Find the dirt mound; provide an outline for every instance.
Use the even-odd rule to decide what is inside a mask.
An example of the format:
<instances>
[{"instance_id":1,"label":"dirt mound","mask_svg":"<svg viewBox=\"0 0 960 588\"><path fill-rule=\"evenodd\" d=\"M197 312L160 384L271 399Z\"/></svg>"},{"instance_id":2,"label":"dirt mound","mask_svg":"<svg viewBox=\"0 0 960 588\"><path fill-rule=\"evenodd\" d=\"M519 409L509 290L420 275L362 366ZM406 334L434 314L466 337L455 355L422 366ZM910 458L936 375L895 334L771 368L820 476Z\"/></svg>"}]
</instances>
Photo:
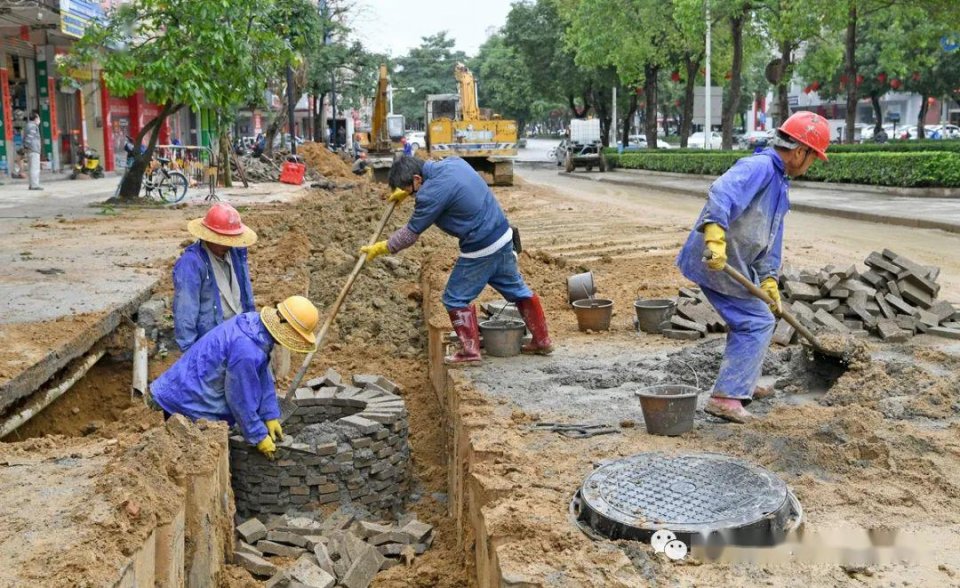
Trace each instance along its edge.
<instances>
[{"instance_id":1,"label":"dirt mound","mask_svg":"<svg viewBox=\"0 0 960 588\"><path fill-rule=\"evenodd\" d=\"M116 439L47 437L0 446L0 462L8 466L0 470L3 505L0 509L0 526L11 532L0 544L0 585L86 586L103 585L116 578L117 570L157 526L171 522L183 504L187 475L215 469L227 433L225 424L202 422L192 424L182 419L172 419L166 427L156 427L143 434L122 434ZM217 533L231 533L230 529L218 529Z\"/></svg>"},{"instance_id":2,"label":"dirt mound","mask_svg":"<svg viewBox=\"0 0 960 588\"><path fill-rule=\"evenodd\" d=\"M308 142L298 147L298 154L301 155L306 163L308 170L314 171L325 177L341 178L348 179L358 179L352 172L351 168L347 163L336 154L330 151L327 147L320 143Z\"/></svg>"}]
</instances>

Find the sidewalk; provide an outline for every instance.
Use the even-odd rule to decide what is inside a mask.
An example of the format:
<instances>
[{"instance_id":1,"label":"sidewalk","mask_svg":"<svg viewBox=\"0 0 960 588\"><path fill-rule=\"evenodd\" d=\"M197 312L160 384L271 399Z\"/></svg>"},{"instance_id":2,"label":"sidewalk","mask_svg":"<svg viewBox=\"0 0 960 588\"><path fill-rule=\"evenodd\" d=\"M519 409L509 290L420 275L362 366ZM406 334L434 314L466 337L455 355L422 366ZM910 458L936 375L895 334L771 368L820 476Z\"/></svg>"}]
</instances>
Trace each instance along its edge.
<instances>
[{"instance_id":1,"label":"sidewalk","mask_svg":"<svg viewBox=\"0 0 960 588\"><path fill-rule=\"evenodd\" d=\"M960 233L960 199L950 198L900 196L838 188L835 184L828 187L811 187L811 183L795 186L790 189L791 210L815 213L845 218L919 228L934 229ZM664 174L639 170L618 170L603 173L578 171L566 175L571 178L642 188L647 188L701 198L705 197L714 178L706 176L682 176L678 174Z\"/></svg>"}]
</instances>

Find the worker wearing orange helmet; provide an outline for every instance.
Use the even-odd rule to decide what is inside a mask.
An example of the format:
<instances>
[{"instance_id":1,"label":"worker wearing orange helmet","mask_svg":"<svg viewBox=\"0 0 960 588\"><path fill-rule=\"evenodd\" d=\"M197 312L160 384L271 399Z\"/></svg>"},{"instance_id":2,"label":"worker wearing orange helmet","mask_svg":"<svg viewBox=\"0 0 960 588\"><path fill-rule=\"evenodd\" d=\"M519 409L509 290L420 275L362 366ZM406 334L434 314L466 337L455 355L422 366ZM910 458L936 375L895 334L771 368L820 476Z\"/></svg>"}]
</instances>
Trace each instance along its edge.
<instances>
[{"instance_id":1,"label":"worker wearing orange helmet","mask_svg":"<svg viewBox=\"0 0 960 588\"><path fill-rule=\"evenodd\" d=\"M247 248L258 240L256 233L244 224L235 208L226 203L215 203L203 217L188 222L188 231L199 240L188 246L174 265L173 274L174 295L173 310L176 341L181 351L187 351L199 338L219 324L235 315L256 310L247 258Z\"/></svg>"},{"instance_id":2,"label":"worker wearing orange helmet","mask_svg":"<svg viewBox=\"0 0 960 588\"><path fill-rule=\"evenodd\" d=\"M752 400L761 374L763 361L775 327L774 313L780 310L779 274L781 266L784 220L789 208L788 192L791 178L803 176L815 159L827 160L826 152L830 139L830 128L824 118L812 112L800 111L788 118L777 131L768 148L755 155L743 158L711 185L707 202L677 260L677 264L683 274L698 285L728 326L727 343L717 379L704 411L732 422L744 423L755 417L743 406ZM769 308L723 271L726 263L756 283L775 303Z\"/></svg>"}]
</instances>

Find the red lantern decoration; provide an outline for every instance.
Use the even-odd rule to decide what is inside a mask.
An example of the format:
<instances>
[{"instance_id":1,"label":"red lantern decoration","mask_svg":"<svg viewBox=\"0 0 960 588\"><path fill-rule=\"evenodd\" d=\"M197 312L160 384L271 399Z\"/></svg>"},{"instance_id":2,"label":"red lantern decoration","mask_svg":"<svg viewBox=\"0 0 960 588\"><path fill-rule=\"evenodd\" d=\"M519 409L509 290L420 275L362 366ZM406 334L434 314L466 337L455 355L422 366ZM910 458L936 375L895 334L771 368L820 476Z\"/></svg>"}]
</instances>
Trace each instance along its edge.
<instances>
[{"instance_id":1,"label":"red lantern decoration","mask_svg":"<svg viewBox=\"0 0 960 588\"><path fill-rule=\"evenodd\" d=\"M848 83L849 79L847 75L844 74L840 76L840 82L842 86L846 86Z\"/></svg>"},{"instance_id":2,"label":"red lantern decoration","mask_svg":"<svg viewBox=\"0 0 960 588\"><path fill-rule=\"evenodd\" d=\"M638 95L642 95L643 93L643 89L642 87L638 87L635 89L635 93Z\"/></svg>"},{"instance_id":3,"label":"red lantern decoration","mask_svg":"<svg viewBox=\"0 0 960 588\"><path fill-rule=\"evenodd\" d=\"M671 80L674 82L679 82L680 80L680 73L677 71L673 71L671 75Z\"/></svg>"},{"instance_id":4,"label":"red lantern decoration","mask_svg":"<svg viewBox=\"0 0 960 588\"><path fill-rule=\"evenodd\" d=\"M855 80L856 86L857 86L861 85L864 80L864 77L861 75L857 75Z\"/></svg>"},{"instance_id":5,"label":"red lantern decoration","mask_svg":"<svg viewBox=\"0 0 960 588\"><path fill-rule=\"evenodd\" d=\"M811 92L811 86L808 85L803 89L803 93L808 94Z\"/></svg>"},{"instance_id":6,"label":"red lantern decoration","mask_svg":"<svg viewBox=\"0 0 960 588\"><path fill-rule=\"evenodd\" d=\"M879 73L881 74L878 74L876 79L880 84L884 84L886 82L887 78L887 74L883 73Z\"/></svg>"},{"instance_id":7,"label":"red lantern decoration","mask_svg":"<svg viewBox=\"0 0 960 588\"><path fill-rule=\"evenodd\" d=\"M727 80L731 80L732 78L732 72L728 71L727 73L726 71L725 78Z\"/></svg>"},{"instance_id":8,"label":"red lantern decoration","mask_svg":"<svg viewBox=\"0 0 960 588\"><path fill-rule=\"evenodd\" d=\"M821 85L819 81L814 81L810 86L813 91L817 91L820 89Z\"/></svg>"},{"instance_id":9,"label":"red lantern decoration","mask_svg":"<svg viewBox=\"0 0 960 588\"><path fill-rule=\"evenodd\" d=\"M928 100L928 105L933 106L936 102L936 98L932 97L929 97Z\"/></svg>"},{"instance_id":10,"label":"red lantern decoration","mask_svg":"<svg viewBox=\"0 0 960 588\"><path fill-rule=\"evenodd\" d=\"M675 107L679 108L681 104L680 100L675 100L674 105Z\"/></svg>"},{"instance_id":11,"label":"red lantern decoration","mask_svg":"<svg viewBox=\"0 0 960 588\"><path fill-rule=\"evenodd\" d=\"M901 87L902 83L900 80L895 78L896 79L891 80L890 85L893 90L897 90Z\"/></svg>"}]
</instances>

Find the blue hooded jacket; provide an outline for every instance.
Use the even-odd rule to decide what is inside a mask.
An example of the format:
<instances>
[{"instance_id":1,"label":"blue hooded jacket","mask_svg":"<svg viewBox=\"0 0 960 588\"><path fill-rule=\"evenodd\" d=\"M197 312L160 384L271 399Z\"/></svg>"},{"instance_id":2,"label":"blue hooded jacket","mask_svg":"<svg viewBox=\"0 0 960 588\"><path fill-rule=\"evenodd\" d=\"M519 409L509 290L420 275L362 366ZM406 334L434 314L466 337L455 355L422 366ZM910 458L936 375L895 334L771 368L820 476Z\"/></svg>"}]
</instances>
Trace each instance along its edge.
<instances>
[{"instance_id":1,"label":"blue hooded jacket","mask_svg":"<svg viewBox=\"0 0 960 588\"><path fill-rule=\"evenodd\" d=\"M440 161L426 161L423 166L423 183L416 193L414 212L406 227L418 236L435 223L443 232L458 238L461 253L472 253L490 246L503 236L510 228L507 219L487 184L468 163L458 157L449 157Z\"/></svg>"},{"instance_id":2,"label":"blue hooded jacket","mask_svg":"<svg viewBox=\"0 0 960 588\"><path fill-rule=\"evenodd\" d=\"M790 206L788 195L790 181L786 175L783 161L773 148L767 148L758 154L741 159L711 185L707 202L677 259L677 265L685 277L698 284L735 298L751 298L750 293L725 273L709 270L703 260L705 246L703 226L708 223L717 223L726 230L728 264L758 284L767 277L779 277L782 255L784 220Z\"/></svg>"},{"instance_id":3,"label":"blue hooded jacket","mask_svg":"<svg viewBox=\"0 0 960 588\"><path fill-rule=\"evenodd\" d=\"M167 370L151 383L150 390L155 401L168 413L181 414L193 420L201 419L226 421L230 426L237 424L248 443L256 444L268 434L265 421L280 418L280 410L272 374L269 368L269 355L275 343L256 311L238 315L218 326L202 337Z\"/></svg>"},{"instance_id":4,"label":"blue hooded jacket","mask_svg":"<svg viewBox=\"0 0 960 588\"><path fill-rule=\"evenodd\" d=\"M176 341L181 351L187 351L200 337L224 321L219 289L216 283L211 262L200 240L187 247L174 265L173 272L174 297L173 302L173 312ZM247 248L235 248L229 250L241 293L241 312L251 312L256 311L247 258Z\"/></svg>"}]
</instances>

